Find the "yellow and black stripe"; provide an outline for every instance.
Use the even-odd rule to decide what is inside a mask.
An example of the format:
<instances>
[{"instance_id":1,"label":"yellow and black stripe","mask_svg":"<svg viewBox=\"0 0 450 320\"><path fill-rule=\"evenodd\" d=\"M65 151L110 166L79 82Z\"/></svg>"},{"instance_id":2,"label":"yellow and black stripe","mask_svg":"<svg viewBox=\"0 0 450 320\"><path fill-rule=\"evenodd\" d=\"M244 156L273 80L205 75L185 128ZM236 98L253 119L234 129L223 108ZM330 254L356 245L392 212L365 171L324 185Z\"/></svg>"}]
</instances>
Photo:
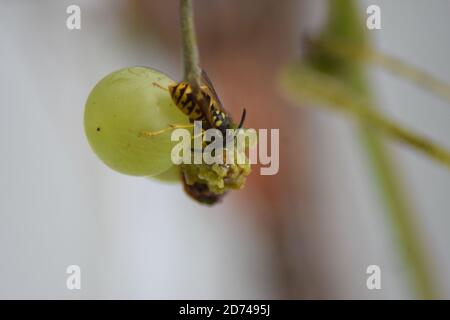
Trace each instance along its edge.
<instances>
[{"instance_id":1,"label":"yellow and black stripe","mask_svg":"<svg viewBox=\"0 0 450 320\"><path fill-rule=\"evenodd\" d=\"M209 107L211 122L212 122L214 127L217 128L222 131L230 128L230 120L226 113L219 109L218 109L216 105L212 102Z\"/></svg>"},{"instance_id":2,"label":"yellow and black stripe","mask_svg":"<svg viewBox=\"0 0 450 320\"><path fill-rule=\"evenodd\" d=\"M193 92L191 86L185 82L181 82L173 85L169 85L169 91L171 95L172 99L175 104L184 114L188 116L191 121L204 120L205 116L201 108L196 101L198 101L193 97Z\"/></svg>"},{"instance_id":3,"label":"yellow and black stripe","mask_svg":"<svg viewBox=\"0 0 450 320\"><path fill-rule=\"evenodd\" d=\"M188 82L182 82L168 86L169 91L173 101L178 108L186 115L188 116L191 122L202 120L206 126L206 129L213 128L219 129L225 136L227 129L233 129L233 122L224 109L210 81L205 78L205 84L200 86L199 91L195 96L192 88ZM238 128L241 128L245 119L245 108L244 111Z\"/></svg>"}]
</instances>

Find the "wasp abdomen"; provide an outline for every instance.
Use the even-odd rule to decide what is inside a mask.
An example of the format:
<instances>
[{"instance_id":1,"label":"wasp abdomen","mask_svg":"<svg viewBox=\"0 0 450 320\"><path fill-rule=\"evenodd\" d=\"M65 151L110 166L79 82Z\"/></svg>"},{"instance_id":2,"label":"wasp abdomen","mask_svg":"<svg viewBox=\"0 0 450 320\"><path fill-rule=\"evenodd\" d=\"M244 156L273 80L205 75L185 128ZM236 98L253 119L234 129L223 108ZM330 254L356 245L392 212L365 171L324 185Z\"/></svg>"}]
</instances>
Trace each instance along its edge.
<instances>
[{"instance_id":1,"label":"wasp abdomen","mask_svg":"<svg viewBox=\"0 0 450 320\"><path fill-rule=\"evenodd\" d=\"M169 91L171 95L172 99L175 104L184 114L188 116L191 121L200 120L204 119L204 115L201 108L195 101L193 94L192 89L188 83L184 82L179 83L174 85L169 85Z\"/></svg>"}]
</instances>

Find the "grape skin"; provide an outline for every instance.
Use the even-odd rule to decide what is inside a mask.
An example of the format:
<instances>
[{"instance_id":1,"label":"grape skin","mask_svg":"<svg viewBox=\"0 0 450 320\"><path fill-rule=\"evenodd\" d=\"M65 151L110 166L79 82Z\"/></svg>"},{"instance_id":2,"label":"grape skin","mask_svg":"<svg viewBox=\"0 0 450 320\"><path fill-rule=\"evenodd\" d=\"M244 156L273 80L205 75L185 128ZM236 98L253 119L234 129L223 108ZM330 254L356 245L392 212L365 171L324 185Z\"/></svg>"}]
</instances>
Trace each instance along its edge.
<instances>
[{"instance_id":1,"label":"grape skin","mask_svg":"<svg viewBox=\"0 0 450 320\"><path fill-rule=\"evenodd\" d=\"M161 72L150 68L142 67L131 67L118 70L106 76L93 88L86 102L84 118L85 133L92 149L103 162L112 169L124 174L136 176L156 176L174 168L170 156L172 148L176 142L170 142L171 131L152 137L140 137L139 132L144 131L157 131L166 127L170 124L189 124L188 118L174 105L167 89L174 82Z\"/></svg>"}]
</instances>

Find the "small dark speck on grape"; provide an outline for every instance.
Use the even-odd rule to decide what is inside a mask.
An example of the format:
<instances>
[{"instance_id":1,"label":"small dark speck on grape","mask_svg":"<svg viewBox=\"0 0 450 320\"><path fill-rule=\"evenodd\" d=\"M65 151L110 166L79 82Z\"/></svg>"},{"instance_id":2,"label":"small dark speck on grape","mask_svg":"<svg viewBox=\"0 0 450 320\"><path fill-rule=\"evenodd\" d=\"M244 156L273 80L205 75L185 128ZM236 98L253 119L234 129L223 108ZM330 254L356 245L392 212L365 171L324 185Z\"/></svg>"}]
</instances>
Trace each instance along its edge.
<instances>
[{"instance_id":1,"label":"small dark speck on grape","mask_svg":"<svg viewBox=\"0 0 450 320\"><path fill-rule=\"evenodd\" d=\"M101 130L100 126L99 128L98 126L96 130L98 131L96 132L98 132L102 131Z\"/></svg>"}]
</instances>

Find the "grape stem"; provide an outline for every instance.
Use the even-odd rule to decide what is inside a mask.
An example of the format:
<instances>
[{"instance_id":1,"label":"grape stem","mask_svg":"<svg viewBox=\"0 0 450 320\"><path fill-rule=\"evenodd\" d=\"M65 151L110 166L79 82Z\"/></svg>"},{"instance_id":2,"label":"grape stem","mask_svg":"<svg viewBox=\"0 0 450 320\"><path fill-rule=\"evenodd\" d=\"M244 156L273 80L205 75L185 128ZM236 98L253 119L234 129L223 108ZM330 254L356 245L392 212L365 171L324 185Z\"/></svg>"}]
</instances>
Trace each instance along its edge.
<instances>
[{"instance_id":1,"label":"grape stem","mask_svg":"<svg viewBox=\"0 0 450 320\"><path fill-rule=\"evenodd\" d=\"M184 79L190 83L195 88L199 88L200 84L201 70L199 66L199 53L196 36L193 15L192 4L192 0L180 0L180 21L181 25L182 47L183 54L184 74Z\"/></svg>"}]
</instances>

